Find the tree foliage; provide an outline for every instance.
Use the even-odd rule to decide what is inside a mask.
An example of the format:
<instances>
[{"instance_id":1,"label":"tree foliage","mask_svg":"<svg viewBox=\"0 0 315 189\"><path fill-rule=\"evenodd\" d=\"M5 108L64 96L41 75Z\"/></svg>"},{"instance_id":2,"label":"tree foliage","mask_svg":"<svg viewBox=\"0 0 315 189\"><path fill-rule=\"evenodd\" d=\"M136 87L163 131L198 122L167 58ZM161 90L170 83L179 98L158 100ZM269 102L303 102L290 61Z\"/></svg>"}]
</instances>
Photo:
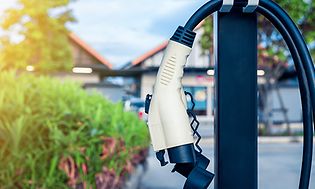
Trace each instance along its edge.
<instances>
[{"instance_id":1,"label":"tree foliage","mask_svg":"<svg viewBox=\"0 0 315 189\"><path fill-rule=\"evenodd\" d=\"M67 7L71 0L17 0L17 7L6 10L4 14L4 19L0 22L0 27L7 33L0 38L0 67L3 69L24 69L30 65L34 67L36 71L46 72L64 70L71 68L72 58L71 49L68 40L68 30L66 27L66 23L75 21L70 9Z\"/></svg>"},{"instance_id":2,"label":"tree foliage","mask_svg":"<svg viewBox=\"0 0 315 189\"><path fill-rule=\"evenodd\" d=\"M260 57L264 57L260 63L266 65L272 65L279 62L283 63L287 63L289 58L287 48L283 41L281 36L268 20L261 15L259 15L258 20L258 38L260 46L259 54ZM311 52L314 58L315 54L315 14L315 2L312 0L276 0L277 3L288 12L288 13L295 22L303 34L307 43L310 47ZM207 50L211 48L213 44L212 39L213 26L212 17L208 17L205 21L203 26L204 32L200 43L203 49ZM270 58L266 58L267 55Z\"/></svg>"}]
</instances>

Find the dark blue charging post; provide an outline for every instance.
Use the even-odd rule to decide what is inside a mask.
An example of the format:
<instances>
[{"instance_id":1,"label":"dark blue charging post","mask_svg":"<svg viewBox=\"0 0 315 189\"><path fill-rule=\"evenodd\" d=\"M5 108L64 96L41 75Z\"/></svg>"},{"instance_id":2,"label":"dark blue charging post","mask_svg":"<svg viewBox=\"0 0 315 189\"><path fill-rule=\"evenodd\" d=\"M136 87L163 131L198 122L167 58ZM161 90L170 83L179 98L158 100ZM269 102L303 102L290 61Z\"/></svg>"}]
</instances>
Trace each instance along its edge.
<instances>
[{"instance_id":1,"label":"dark blue charging post","mask_svg":"<svg viewBox=\"0 0 315 189\"><path fill-rule=\"evenodd\" d=\"M215 130L215 189L257 189L258 185L257 144L257 17L256 13L242 13L242 8L235 8L229 13L216 13L214 21L214 40L216 63L216 97Z\"/></svg>"}]
</instances>

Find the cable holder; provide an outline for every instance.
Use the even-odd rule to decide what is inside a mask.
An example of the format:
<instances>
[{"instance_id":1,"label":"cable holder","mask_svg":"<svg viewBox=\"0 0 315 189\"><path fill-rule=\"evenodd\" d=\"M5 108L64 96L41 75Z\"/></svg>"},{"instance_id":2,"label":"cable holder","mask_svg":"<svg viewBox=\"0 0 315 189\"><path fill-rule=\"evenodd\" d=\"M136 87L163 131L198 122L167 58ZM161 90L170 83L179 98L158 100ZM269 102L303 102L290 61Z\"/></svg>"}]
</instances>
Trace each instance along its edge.
<instances>
[{"instance_id":1,"label":"cable holder","mask_svg":"<svg viewBox=\"0 0 315 189\"><path fill-rule=\"evenodd\" d=\"M234 3L234 0L223 0L223 2L222 6L220 10L220 12L230 12L233 7Z\"/></svg>"},{"instance_id":2,"label":"cable holder","mask_svg":"<svg viewBox=\"0 0 315 189\"><path fill-rule=\"evenodd\" d=\"M259 5L259 0L248 0L248 2L247 6L243 8L243 12L246 13L253 13Z\"/></svg>"}]
</instances>

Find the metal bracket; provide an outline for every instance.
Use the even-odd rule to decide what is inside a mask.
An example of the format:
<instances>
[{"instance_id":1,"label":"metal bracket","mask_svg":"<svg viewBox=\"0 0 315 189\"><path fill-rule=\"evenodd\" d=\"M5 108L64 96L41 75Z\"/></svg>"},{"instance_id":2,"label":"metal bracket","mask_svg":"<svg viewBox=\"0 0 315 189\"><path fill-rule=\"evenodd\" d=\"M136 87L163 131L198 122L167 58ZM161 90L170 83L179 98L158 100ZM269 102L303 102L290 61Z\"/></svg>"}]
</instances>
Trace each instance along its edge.
<instances>
[{"instance_id":1,"label":"metal bracket","mask_svg":"<svg viewBox=\"0 0 315 189\"><path fill-rule=\"evenodd\" d=\"M150 105L151 103L152 96L153 95L147 94L145 102L145 113L148 114L149 112Z\"/></svg>"},{"instance_id":2,"label":"metal bracket","mask_svg":"<svg viewBox=\"0 0 315 189\"><path fill-rule=\"evenodd\" d=\"M223 2L222 6L220 10L220 12L230 12L230 11L232 8L234 4L234 0L223 0Z\"/></svg>"},{"instance_id":3,"label":"metal bracket","mask_svg":"<svg viewBox=\"0 0 315 189\"><path fill-rule=\"evenodd\" d=\"M247 6L243 8L243 12L246 13L253 13L255 11L259 4L259 0L248 0L248 2Z\"/></svg>"}]
</instances>

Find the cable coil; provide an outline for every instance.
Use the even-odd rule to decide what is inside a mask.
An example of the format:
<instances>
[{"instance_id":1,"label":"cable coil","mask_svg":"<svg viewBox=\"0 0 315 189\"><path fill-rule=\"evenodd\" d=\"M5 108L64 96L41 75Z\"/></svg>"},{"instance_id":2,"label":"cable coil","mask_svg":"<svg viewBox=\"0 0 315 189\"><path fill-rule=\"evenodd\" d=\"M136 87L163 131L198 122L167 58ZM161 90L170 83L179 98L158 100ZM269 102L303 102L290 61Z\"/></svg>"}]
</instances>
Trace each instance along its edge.
<instances>
[{"instance_id":1,"label":"cable coil","mask_svg":"<svg viewBox=\"0 0 315 189\"><path fill-rule=\"evenodd\" d=\"M302 35L292 20L284 10L277 4L269 0L260 0L259 6L255 7L255 11L263 15L273 24L283 37L291 53L298 76L299 85L301 97L303 116L303 128L304 132L303 139L303 146L302 165L299 185L299 189L307 189L309 186L310 177L312 161L313 143L313 132L312 121L315 116L315 89L314 80L315 82L314 65L312 59L306 44L305 43ZM222 8L223 2L222 0L213 0L208 2L198 9L190 18L187 22L184 28L192 31L203 19ZM244 4L240 3L238 5L244 6Z\"/></svg>"}]
</instances>

